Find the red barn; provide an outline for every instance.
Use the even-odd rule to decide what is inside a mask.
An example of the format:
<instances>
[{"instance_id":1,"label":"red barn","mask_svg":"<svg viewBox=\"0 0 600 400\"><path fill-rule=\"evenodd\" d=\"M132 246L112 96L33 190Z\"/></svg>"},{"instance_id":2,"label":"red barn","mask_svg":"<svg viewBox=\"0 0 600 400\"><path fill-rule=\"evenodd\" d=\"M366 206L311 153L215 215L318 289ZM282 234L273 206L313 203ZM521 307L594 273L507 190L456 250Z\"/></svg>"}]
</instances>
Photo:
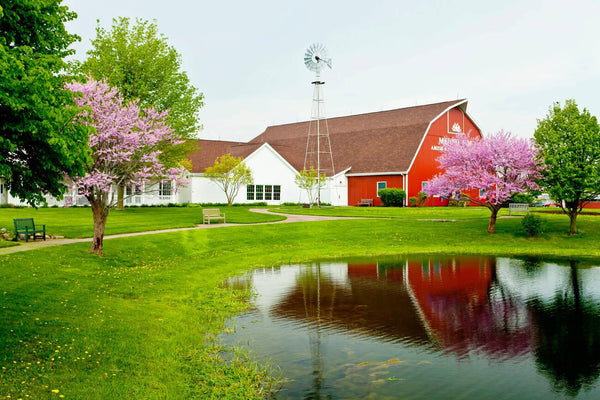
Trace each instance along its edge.
<instances>
[{"instance_id":1,"label":"red barn","mask_svg":"<svg viewBox=\"0 0 600 400\"><path fill-rule=\"evenodd\" d=\"M336 172L344 171L347 179L347 205L356 205L363 199L373 199L374 206L382 204L377 195L379 188L403 188L407 193L407 204L409 197L415 196L424 189L426 182L439 172L436 161L444 141L455 136L459 132L466 132L472 137L481 137L481 130L467 113L467 99L458 100L392 110L326 119L327 122ZM303 168L309 122L295 123L268 127L262 134L249 142L253 144L268 143L298 171ZM435 197L429 204L439 205L444 202Z\"/></svg>"}]
</instances>

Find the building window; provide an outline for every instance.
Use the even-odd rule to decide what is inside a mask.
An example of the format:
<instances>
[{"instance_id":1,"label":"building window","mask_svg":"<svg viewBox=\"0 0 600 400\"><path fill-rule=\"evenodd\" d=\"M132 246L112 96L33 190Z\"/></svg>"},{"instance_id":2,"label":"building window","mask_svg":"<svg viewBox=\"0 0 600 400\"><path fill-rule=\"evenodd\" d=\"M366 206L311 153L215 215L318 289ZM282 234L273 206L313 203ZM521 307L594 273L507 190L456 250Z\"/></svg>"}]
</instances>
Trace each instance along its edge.
<instances>
[{"instance_id":1,"label":"building window","mask_svg":"<svg viewBox=\"0 0 600 400\"><path fill-rule=\"evenodd\" d=\"M428 182L426 181L422 181L421 190L423 192L425 192L428 186Z\"/></svg>"},{"instance_id":2,"label":"building window","mask_svg":"<svg viewBox=\"0 0 600 400\"><path fill-rule=\"evenodd\" d=\"M479 189L479 198L485 198L485 189Z\"/></svg>"},{"instance_id":3,"label":"building window","mask_svg":"<svg viewBox=\"0 0 600 400\"><path fill-rule=\"evenodd\" d=\"M125 195L128 196L133 196L133 195L137 196L141 195L141 190L135 187L135 185L125 186Z\"/></svg>"},{"instance_id":4,"label":"building window","mask_svg":"<svg viewBox=\"0 0 600 400\"><path fill-rule=\"evenodd\" d=\"M280 200L281 189L280 185L274 185L273 188L273 200Z\"/></svg>"},{"instance_id":5,"label":"building window","mask_svg":"<svg viewBox=\"0 0 600 400\"><path fill-rule=\"evenodd\" d=\"M263 200L263 185L256 185L255 188L255 200Z\"/></svg>"},{"instance_id":6,"label":"building window","mask_svg":"<svg viewBox=\"0 0 600 400\"><path fill-rule=\"evenodd\" d=\"M167 197L167 198L171 196L171 181L163 181L159 182L159 196L164 198Z\"/></svg>"},{"instance_id":7,"label":"building window","mask_svg":"<svg viewBox=\"0 0 600 400\"><path fill-rule=\"evenodd\" d=\"M136 204L141 204L141 196L142 192L141 189L137 189L135 185L130 185L125 187L125 202L129 205L133 203Z\"/></svg>"},{"instance_id":8,"label":"building window","mask_svg":"<svg viewBox=\"0 0 600 400\"><path fill-rule=\"evenodd\" d=\"M247 200L280 200L281 196L281 185L247 185Z\"/></svg>"},{"instance_id":9,"label":"building window","mask_svg":"<svg viewBox=\"0 0 600 400\"><path fill-rule=\"evenodd\" d=\"M387 181L380 181L382 182L377 182L377 197L379 197L379 191L387 188Z\"/></svg>"}]
</instances>

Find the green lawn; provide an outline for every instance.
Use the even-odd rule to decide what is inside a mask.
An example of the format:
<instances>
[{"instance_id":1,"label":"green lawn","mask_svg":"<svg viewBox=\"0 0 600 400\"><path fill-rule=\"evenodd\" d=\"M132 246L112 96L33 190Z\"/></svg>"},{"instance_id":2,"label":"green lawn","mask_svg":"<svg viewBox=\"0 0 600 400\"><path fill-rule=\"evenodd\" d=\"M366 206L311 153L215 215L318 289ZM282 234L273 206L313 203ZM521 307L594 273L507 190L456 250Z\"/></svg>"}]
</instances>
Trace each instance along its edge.
<instances>
[{"instance_id":1,"label":"green lawn","mask_svg":"<svg viewBox=\"0 0 600 400\"><path fill-rule=\"evenodd\" d=\"M0 293L0 398L54 398L117 399L189 399L193 398L236 399L260 398L270 390L269 375L265 368L223 348L214 338L224 329L224 320L248 307L249 291L226 289L222 283L227 277L259 267L318 259L420 253L569 256L594 260L600 260L600 216L581 216L579 220L580 235L567 237L568 218L562 215L543 215L547 230L538 238L526 238L520 229L520 218L499 219L496 235L488 235L486 214L477 210L453 211L455 218L450 218L443 209L412 212L412 218L343 220L269 225L252 225L187 231L105 240L103 258L87 254L89 244L81 243L0 256L0 279L3 287ZM46 217L57 224L57 231L67 231L60 224L61 210L51 209L33 217ZM145 217L151 220L167 220L168 209L147 209ZM459 219L455 222L422 221L426 219Z\"/></svg>"},{"instance_id":2,"label":"green lawn","mask_svg":"<svg viewBox=\"0 0 600 400\"><path fill-rule=\"evenodd\" d=\"M122 211L112 210L109 215L105 235L174 228L192 227L202 222L202 208L190 206L191 207L136 207L126 208ZM0 208L0 227L13 231L13 218L34 218L36 224L45 224L47 233L53 235L59 235L69 238L91 237L93 233L93 218L91 208L78 207L74 208ZM248 207L219 207L226 214L227 222L236 223L252 223L283 220L282 217L250 212Z\"/></svg>"},{"instance_id":3,"label":"green lawn","mask_svg":"<svg viewBox=\"0 0 600 400\"><path fill-rule=\"evenodd\" d=\"M307 215L338 216L345 217L393 218L410 219L467 219L480 218L489 219L490 215L490 211L484 207L404 207L400 208L392 207L340 207L304 208L296 206L282 206L280 207L269 207L270 211L285 213ZM560 208L530 208L531 212L548 214L561 212ZM502 208L499 213L498 216L508 216L509 212L507 208ZM586 210L586 212L600 214L600 210Z\"/></svg>"}]
</instances>

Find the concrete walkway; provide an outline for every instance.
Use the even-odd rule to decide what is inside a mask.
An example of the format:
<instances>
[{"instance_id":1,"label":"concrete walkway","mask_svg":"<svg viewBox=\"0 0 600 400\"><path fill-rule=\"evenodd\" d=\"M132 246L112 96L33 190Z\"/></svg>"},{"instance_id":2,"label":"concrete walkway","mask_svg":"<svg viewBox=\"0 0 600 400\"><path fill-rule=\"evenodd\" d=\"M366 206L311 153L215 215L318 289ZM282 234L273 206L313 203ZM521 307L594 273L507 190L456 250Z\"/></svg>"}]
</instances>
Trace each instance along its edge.
<instances>
[{"instance_id":1,"label":"concrete walkway","mask_svg":"<svg viewBox=\"0 0 600 400\"><path fill-rule=\"evenodd\" d=\"M286 219L280 221L264 222L252 224L237 224L233 223L211 224L204 224L193 227L181 228L176 228L159 230L111 235L105 235L104 240L116 238L128 237L153 234L171 232L225 227L238 226L261 225L298 222L304 222L330 220L345 219L356 219L353 217L330 217L324 216L302 215L275 213L271 212L266 209L250 209L250 211L263 214L280 215L285 217ZM27 242L20 242L20 245L2 248L0 248L0 255L9 254L26 251L52 246L74 243L85 242L91 242L91 238L82 238L80 239L50 239L45 241L39 240Z\"/></svg>"}]
</instances>

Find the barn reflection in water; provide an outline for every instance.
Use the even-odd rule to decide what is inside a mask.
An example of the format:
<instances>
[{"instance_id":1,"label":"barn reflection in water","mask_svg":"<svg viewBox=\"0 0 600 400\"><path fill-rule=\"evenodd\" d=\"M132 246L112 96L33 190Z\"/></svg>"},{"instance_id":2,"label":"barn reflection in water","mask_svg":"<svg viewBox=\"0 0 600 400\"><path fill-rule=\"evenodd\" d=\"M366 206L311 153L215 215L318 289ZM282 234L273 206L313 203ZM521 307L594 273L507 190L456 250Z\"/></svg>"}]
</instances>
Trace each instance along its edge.
<instances>
[{"instance_id":1,"label":"barn reflection in water","mask_svg":"<svg viewBox=\"0 0 600 400\"><path fill-rule=\"evenodd\" d=\"M465 365L461 360L486 360L491 374L494 366L512 366L515 374L531 360L535 366L535 373L550 379L550 393L564 393L574 396L591 391L598 394L597 379L600 374L600 290L594 282L600 278L600 267L581 268L575 263L548 263L537 260L522 260L488 257L414 257L405 259L356 261L324 264L320 263L273 268L257 271L249 278L258 294L255 313L269 320L267 329L272 332L278 326L304 330L309 342L310 382L302 393L304 398L335 397L344 390L326 382L329 376L335 382L336 358L330 356L338 351L328 343L324 350L324 338L338 336L355 338L384 345L386 353L408 349L453 359L463 370ZM492 395L481 382L480 395ZM506 386L488 390L502 392ZM444 376L452 377L452 373L445 371ZM278 362L283 355L275 353Z\"/></svg>"}]
</instances>

